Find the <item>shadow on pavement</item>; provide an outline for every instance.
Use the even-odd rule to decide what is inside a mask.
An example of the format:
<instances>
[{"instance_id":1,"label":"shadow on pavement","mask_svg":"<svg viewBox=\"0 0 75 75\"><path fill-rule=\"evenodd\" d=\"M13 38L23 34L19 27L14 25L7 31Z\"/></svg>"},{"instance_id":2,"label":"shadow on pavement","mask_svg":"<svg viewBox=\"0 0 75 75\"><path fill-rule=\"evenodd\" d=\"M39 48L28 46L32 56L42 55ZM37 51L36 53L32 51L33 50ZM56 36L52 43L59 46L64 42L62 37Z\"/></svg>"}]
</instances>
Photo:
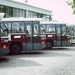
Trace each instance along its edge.
<instances>
[{"instance_id":1,"label":"shadow on pavement","mask_svg":"<svg viewBox=\"0 0 75 75\"><path fill-rule=\"evenodd\" d=\"M8 59L4 57L0 57L0 62L4 62L8 61Z\"/></svg>"}]
</instances>

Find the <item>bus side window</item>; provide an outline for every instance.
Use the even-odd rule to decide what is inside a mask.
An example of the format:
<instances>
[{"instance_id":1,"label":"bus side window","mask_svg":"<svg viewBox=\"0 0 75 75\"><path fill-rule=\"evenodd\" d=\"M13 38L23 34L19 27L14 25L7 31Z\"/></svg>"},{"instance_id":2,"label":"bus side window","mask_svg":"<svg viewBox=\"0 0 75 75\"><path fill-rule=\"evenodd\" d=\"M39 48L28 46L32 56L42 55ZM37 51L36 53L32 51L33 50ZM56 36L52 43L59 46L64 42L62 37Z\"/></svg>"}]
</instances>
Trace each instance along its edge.
<instances>
[{"instance_id":1,"label":"bus side window","mask_svg":"<svg viewBox=\"0 0 75 75\"><path fill-rule=\"evenodd\" d=\"M32 28L31 24L27 24L27 28L26 33L28 34L32 34Z\"/></svg>"},{"instance_id":2,"label":"bus side window","mask_svg":"<svg viewBox=\"0 0 75 75\"><path fill-rule=\"evenodd\" d=\"M22 22L13 22L12 25L12 33L23 33L24 31L24 23Z\"/></svg>"},{"instance_id":3,"label":"bus side window","mask_svg":"<svg viewBox=\"0 0 75 75\"><path fill-rule=\"evenodd\" d=\"M24 33L24 22L19 22L19 31L20 33Z\"/></svg>"},{"instance_id":4,"label":"bus side window","mask_svg":"<svg viewBox=\"0 0 75 75\"><path fill-rule=\"evenodd\" d=\"M47 33L55 33L55 25L47 25L46 30Z\"/></svg>"}]
</instances>

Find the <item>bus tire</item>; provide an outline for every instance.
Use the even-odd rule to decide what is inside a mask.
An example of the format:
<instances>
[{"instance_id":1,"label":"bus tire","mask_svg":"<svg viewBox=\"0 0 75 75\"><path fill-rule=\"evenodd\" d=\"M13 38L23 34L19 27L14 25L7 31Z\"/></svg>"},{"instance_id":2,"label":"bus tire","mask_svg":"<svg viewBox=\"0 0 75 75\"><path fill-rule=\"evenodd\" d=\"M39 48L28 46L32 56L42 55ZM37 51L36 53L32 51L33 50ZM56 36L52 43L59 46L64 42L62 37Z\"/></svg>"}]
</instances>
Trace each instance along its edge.
<instances>
[{"instance_id":1,"label":"bus tire","mask_svg":"<svg viewBox=\"0 0 75 75\"><path fill-rule=\"evenodd\" d=\"M18 43L13 43L12 45L11 43L10 52L12 54L17 54L21 53L21 45Z\"/></svg>"},{"instance_id":2,"label":"bus tire","mask_svg":"<svg viewBox=\"0 0 75 75\"><path fill-rule=\"evenodd\" d=\"M49 49L47 50L52 49L53 45L53 42L51 41L47 41L46 44L46 49Z\"/></svg>"}]
</instances>

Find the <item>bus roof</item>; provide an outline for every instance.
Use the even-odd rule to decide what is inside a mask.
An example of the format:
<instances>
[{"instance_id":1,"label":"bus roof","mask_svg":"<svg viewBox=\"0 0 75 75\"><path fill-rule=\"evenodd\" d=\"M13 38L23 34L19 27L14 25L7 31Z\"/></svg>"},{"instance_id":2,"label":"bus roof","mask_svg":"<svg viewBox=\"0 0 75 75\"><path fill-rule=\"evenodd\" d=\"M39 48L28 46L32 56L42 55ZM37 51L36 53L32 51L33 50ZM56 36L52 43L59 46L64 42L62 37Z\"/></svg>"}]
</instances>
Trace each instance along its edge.
<instances>
[{"instance_id":1,"label":"bus roof","mask_svg":"<svg viewBox=\"0 0 75 75\"><path fill-rule=\"evenodd\" d=\"M68 23L57 22L45 21L47 22L43 21L42 20L41 24L66 24Z\"/></svg>"},{"instance_id":2,"label":"bus roof","mask_svg":"<svg viewBox=\"0 0 75 75\"><path fill-rule=\"evenodd\" d=\"M29 18L17 17L12 17L8 18L3 18L2 22L3 21L42 21L42 18Z\"/></svg>"}]
</instances>

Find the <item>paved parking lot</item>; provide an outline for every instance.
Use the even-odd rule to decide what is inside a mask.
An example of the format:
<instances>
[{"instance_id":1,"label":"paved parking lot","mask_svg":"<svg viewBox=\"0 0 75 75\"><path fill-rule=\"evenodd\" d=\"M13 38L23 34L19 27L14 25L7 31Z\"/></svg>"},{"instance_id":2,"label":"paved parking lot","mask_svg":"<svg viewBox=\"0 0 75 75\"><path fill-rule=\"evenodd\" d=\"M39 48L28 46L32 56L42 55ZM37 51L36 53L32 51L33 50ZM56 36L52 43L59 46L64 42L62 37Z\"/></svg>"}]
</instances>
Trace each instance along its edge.
<instances>
[{"instance_id":1,"label":"paved parking lot","mask_svg":"<svg viewBox=\"0 0 75 75\"><path fill-rule=\"evenodd\" d=\"M51 50L43 50L32 52L34 51L28 52L22 52L21 54L17 55L10 55L10 54L0 57L0 75L75 75L75 46L69 46L65 47L55 47Z\"/></svg>"}]
</instances>

